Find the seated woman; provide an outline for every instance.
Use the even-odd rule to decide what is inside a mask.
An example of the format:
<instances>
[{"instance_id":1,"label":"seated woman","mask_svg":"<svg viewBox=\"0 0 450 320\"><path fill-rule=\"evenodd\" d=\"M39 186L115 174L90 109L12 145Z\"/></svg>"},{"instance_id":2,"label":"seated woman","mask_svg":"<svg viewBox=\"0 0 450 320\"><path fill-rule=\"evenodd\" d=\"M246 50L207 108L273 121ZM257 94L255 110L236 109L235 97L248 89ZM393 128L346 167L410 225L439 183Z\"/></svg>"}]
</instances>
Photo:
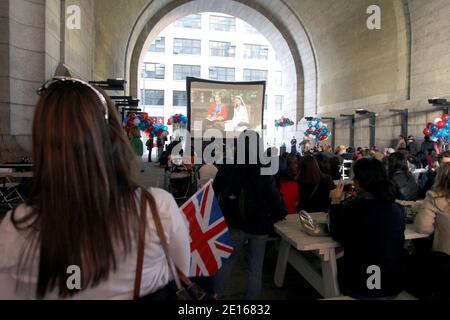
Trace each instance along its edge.
<instances>
[{"instance_id":1,"label":"seated woman","mask_svg":"<svg viewBox=\"0 0 450 320\"><path fill-rule=\"evenodd\" d=\"M329 192L336 187L330 176L323 174L321 171L317 161L314 157L309 155L304 157L300 161L299 180L299 204L297 207L297 212L304 210L308 212L328 212L330 204Z\"/></svg>"},{"instance_id":2,"label":"seated woman","mask_svg":"<svg viewBox=\"0 0 450 320\"><path fill-rule=\"evenodd\" d=\"M395 203L395 188L389 180L385 168L381 162L373 158L362 158L355 163L353 168L354 176L353 182L357 193L356 199L345 205L341 203L344 187L342 182L331 194L332 203L329 214L331 236L337 241L343 244L345 252L343 263L343 268L339 268L339 276L341 291L346 295L359 299L387 298L397 296L403 289L402 275L403 269L403 253L405 225L404 209ZM378 280L369 280L374 271L379 272Z\"/></svg>"},{"instance_id":3,"label":"seated woman","mask_svg":"<svg viewBox=\"0 0 450 320\"><path fill-rule=\"evenodd\" d=\"M414 178L410 172L408 166L407 162L406 157L403 153L398 152L391 154L388 158L388 165L389 177L396 187L398 192L399 200L413 201L417 200L419 193L419 189L417 184Z\"/></svg>"},{"instance_id":4,"label":"seated woman","mask_svg":"<svg viewBox=\"0 0 450 320\"><path fill-rule=\"evenodd\" d=\"M154 299L162 293L172 278L156 229L151 210L141 211L138 204L144 190L133 182L134 155L125 135L114 104L107 96L92 86L79 80L67 78L59 78L45 84L40 91L41 97L37 105L33 125L33 150L35 185L29 201L7 214L0 226L0 299L81 299L85 300L126 299L152 294ZM172 196L163 190L152 189L146 198L155 200L175 264L185 273L189 273L190 257L189 234L181 213ZM136 271L138 247L137 242L142 214L146 215L148 229L143 254L142 280L140 287ZM71 289L66 284L74 274L70 267L81 268L79 288Z\"/></svg>"},{"instance_id":5,"label":"seated woman","mask_svg":"<svg viewBox=\"0 0 450 320\"><path fill-rule=\"evenodd\" d=\"M421 210L415 220L415 227L418 232L424 234L434 234L433 247L431 257L427 260L425 268L421 273L428 275L426 282L429 286L429 292L437 298L441 298L450 299L450 163L445 163L438 169L435 184L431 191L427 193L426 198Z\"/></svg>"}]
</instances>

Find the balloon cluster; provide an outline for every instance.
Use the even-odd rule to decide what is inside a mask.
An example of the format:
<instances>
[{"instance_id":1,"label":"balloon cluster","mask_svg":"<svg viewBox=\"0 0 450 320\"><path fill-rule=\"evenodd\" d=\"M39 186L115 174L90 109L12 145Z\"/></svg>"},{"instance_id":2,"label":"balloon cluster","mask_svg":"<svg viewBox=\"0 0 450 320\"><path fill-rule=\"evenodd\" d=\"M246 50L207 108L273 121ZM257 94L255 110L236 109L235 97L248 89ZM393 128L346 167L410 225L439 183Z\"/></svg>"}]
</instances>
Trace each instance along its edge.
<instances>
[{"instance_id":1,"label":"balloon cluster","mask_svg":"<svg viewBox=\"0 0 450 320\"><path fill-rule=\"evenodd\" d=\"M429 122L426 127L423 131L424 135L429 137L432 141L436 142L439 140L447 141L450 140L450 116L447 114L445 114L440 118L435 119L434 123Z\"/></svg>"},{"instance_id":2,"label":"balloon cluster","mask_svg":"<svg viewBox=\"0 0 450 320\"><path fill-rule=\"evenodd\" d=\"M125 117L124 122L124 129L128 134L130 130L135 127L149 135L153 129L154 125L154 121L153 119L149 117L147 113L142 113L138 114L134 113L130 113Z\"/></svg>"},{"instance_id":3,"label":"balloon cluster","mask_svg":"<svg viewBox=\"0 0 450 320\"><path fill-rule=\"evenodd\" d=\"M188 119L187 117L182 114L176 114L172 116L171 116L168 121L167 124L170 125L176 125L181 126L183 127L187 125Z\"/></svg>"},{"instance_id":4,"label":"balloon cluster","mask_svg":"<svg viewBox=\"0 0 450 320\"><path fill-rule=\"evenodd\" d=\"M293 126L295 123L291 120L288 118L282 117L281 119L277 120L275 120L275 126L276 128L281 127L286 127Z\"/></svg>"},{"instance_id":5,"label":"balloon cluster","mask_svg":"<svg viewBox=\"0 0 450 320\"><path fill-rule=\"evenodd\" d=\"M151 136L160 138L159 137L163 134L168 135L168 127L162 124L154 124L153 129L151 132Z\"/></svg>"},{"instance_id":6,"label":"balloon cluster","mask_svg":"<svg viewBox=\"0 0 450 320\"><path fill-rule=\"evenodd\" d=\"M304 132L305 136L311 139L315 139L317 141L324 141L328 139L331 135L331 134L326 124L321 121L321 119L317 118L312 120L308 121L308 129Z\"/></svg>"}]
</instances>

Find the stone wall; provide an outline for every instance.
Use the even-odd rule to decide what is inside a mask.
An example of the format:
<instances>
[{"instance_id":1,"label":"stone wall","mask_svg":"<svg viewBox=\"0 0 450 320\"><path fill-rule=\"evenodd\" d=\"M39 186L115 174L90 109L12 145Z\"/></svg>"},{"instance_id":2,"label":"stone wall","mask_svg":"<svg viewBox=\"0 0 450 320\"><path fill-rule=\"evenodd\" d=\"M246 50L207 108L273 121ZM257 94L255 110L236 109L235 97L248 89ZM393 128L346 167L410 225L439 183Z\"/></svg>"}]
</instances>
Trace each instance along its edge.
<instances>
[{"instance_id":1,"label":"stone wall","mask_svg":"<svg viewBox=\"0 0 450 320\"><path fill-rule=\"evenodd\" d=\"M304 96L299 101L297 116L308 115L332 116L338 118L336 140L337 144L348 144L348 122L338 116L343 113L353 113L358 107L377 112L377 144L382 147L391 145L400 132L400 117L388 112L392 108L408 108L410 112L410 132L419 137L426 122L442 114L428 105L427 99L436 96L450 96L450 2L446 0L271 0L223 1L220 7L224 13L239 2L271 20L280 33L267 34L270 39L284 38L292 53L298 52L301 62L295 61L302 67L298 79L304 79L304 85L297 88L297 95ZM140 31L145 29L145 19L163 19L145 8L173 8L192 2L192 6L200 5L202 1L172 0L66 0L66 5L78 4L82 11L82 30L67 30L61 36L60 0L0 0L0 161L14 160L30 151L31 121L36 100L35 90L44 80L54 74L57 65L63 60L74 75L86 79L101 79L128 76L126 70ZM367 17L366 8L374 3L382 8L382 30L370 31L365 26ZM357 145L369 145L368 119L357 119L355 135ZM60 56L60 42L65 38L64 57Z\"/></svg>"},{"instance_id":2,"label":"stone wall","mask_svg":"<svg viewBox=\"0 0 450 320\"><path fill-rule=\"evenodd\" d=\"M2 61L5 65L1 65L2 91L3 100L2 107L3 111L2 116L0 134L0 161L15 160L30 153L31 149L31 126L34 108L37 98L35 91L42 83L45 77L45 72L44 68L45 62L45 0L21 0L7 1L3 0L1 6L6 10L1 10L3 24L9 26L1 31L1 51Z\"/></svg>"}]
</instances>

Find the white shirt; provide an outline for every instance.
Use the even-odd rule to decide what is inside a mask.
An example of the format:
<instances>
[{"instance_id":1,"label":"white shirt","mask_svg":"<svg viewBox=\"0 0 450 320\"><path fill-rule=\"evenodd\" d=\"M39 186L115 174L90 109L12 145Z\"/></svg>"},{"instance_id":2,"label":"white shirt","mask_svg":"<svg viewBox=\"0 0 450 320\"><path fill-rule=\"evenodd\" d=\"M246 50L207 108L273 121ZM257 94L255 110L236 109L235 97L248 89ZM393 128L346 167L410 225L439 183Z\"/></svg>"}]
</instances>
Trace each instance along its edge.
<instances>
[{"instance_id":1,"label":"white shirt","mask_svg":"<svg viewBox=\"0 0 450 320\"><path fill-rule=\"evenodd\" d=\"M0 225L0 299L14 300L21 299L35 299L35 295L38 276L39 253L35 252L32 264L27 264L24 272L17 276L18 261L23 246L26 242L27 232L17 230L11 222L11 212L9 212ZM173 261L185 274L189 276L190 260L190 244L188 226L179 208L171 195L165 191L158 189L152 189L151 192L156 201L159 213L165 232ZM133 299L135 277L137 258L137 245L135 239L132 243L132 250L122 261L118 261L116 272L110 273L108 280L93 288L87 288L74 296L70 299L91 300L126 300ZM172 278L161 245L151 213L148 207L147 215L149 224L147 229L141 289L141 296L152 293L164 287ZM31 209L23 205L16 209L15 215L16 219L22 217ZM44 299L60 299L56 291L47 295ZM116 259L124 255L116 252ZM20 289L16 290L18 283Z\"/></svg>"}]
</instances>

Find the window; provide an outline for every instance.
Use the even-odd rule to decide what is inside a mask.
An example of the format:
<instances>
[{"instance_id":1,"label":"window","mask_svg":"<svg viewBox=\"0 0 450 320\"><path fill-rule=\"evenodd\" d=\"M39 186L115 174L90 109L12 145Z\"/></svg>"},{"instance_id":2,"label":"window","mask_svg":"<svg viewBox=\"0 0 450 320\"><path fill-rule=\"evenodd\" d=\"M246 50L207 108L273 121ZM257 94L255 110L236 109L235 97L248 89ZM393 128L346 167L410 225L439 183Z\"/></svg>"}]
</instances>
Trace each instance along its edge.
<instances>
[{"instance_id":1,"label":"window","mask_svg":"<svg viewBox=\"0 0 450 320\"><path fill-rule=\"evenodd\" d=\"M193 14L195 15L190 15L182 18L178 20L174 23L175 27L187 28L196 29L201 29L201 15L199 14Z\"/></svg>"},{"instance_id":2,"label":"window","mask_svg":"<svg viewBox=\"0 0 450 320\"><path fill-rule=\"evenodd\" d=\"M159 52L164 53L165 51L165 37L157 37L152 43L149 50L151 52Z\"/></svg>"},{"instance_id":3,"label":"window","mask_svg":"<svg viewBox=\"0 0 450 320\"><path fill-rule=\"evenodd\" d=\"M215 67L210 67L209 70L209 80L226 81L235 81L235 68Z\"/></svg>"},{"instance_id":4,"label":"window","mask_svg":"<svg viewBox=\"0 0 450 320\"><path fill-rule=\"evenodd\" d=\"M275 104L276 110L283 110L284 98L284 96L277 96L279 95L275 96Z\"/></svg>"},{"instance_id":5,"label":"window","mask_svg":"<svg viewBox=\"0 0 450 320\"><path fill-rule=\"evenodd\" d=\"M141 98L144 104L144 105L157 106L164 106L164 90L151 90L143 89L145 90L141 90Z\"/></svg>"},{"instance_id":6,"label":"window","mask_svg":"<svg viewBox=\"0 0 450 320\"><path fill-rule=\"evenodd\" d=\"M236 19L233 17L216 16L212 15L210 18L210 30L213 31L219 31L232 32L236 31Z\"/></svg>"},{"instance_id":7,"label":"window","mask_svg":"<svg viewBox=\"0 0 450 320\"><path fill-rule=\"evenodd\" d=\"M200 66L188 65L174 65L174 80L186 80L186 77L200 77L201 72L201 68Z\"/></svg>"},{"instance_id":8,"label":"window","mask_svg":"<svg viewBox=\"0 0 450 320\"><path fill-rule=\"evenodd\" d=\"M181 54L200 55L201 53L201 40L185 39L175 38L174 41L174 54Z\"/></svg>"},{"instance_id":9,"label":"window","mask_svg":"<svg viewBox=\"0 0 450 320\"><path fill-rule=\"evenodd\" d=\"M268 76L266 75L268 74L267 70L262 70L248 69L244 69L244 81L267 81Z\"/></svg>"},{"instance_id":10,"label":"window","mask_svg":"<svg viewBox=\"0 0 450 320\"><path fill-rule=\"evenodd\" d=\"M268 60L268 46L264 45L245 44L244 47L244 59L249 59Z\"/></svg>"},{"instance_id":11,"label":"window","mask_svg":"<svg viewBox=\"0 0 450 320\"><path fill-rule=\"evenodd\" d=\"M173 106L187 106L187 96L186 91L173 91Z\"/></svg>"},{"instance_id":12,"label":"window","mask_svg":"<svg viewBox=\"0 0 450 320\"><path fill-rule=\"evenodd\" d=\"M142 78L164 80L165 78L165 64L151 63L144 63L143 66L142 74Z\"/></svg>"},{"instance_id":13,"label":"window","mask_svg":"<svg viewBox=\"0 0 450 320\"><path fill-rule=\"evenodd\" d=\"M276 86L281 87L282 87L283 81L282 73L281 71L277 71L276 74L275 80L276 84Z\"/></svg>"},{"instance_id":14,"label":"window","mask_svg":"<svg viewBox=\"0 0 450 320\"><path fill-rule=\"evenodd\" d=\"M264 110L268 110L268 97L269 96L265 95L264 104Z\"/></svg>"},{"instance_id":15,"label":"window","mask_svg":"<svg viewBox=\"0 0 450 320\"><path fill-rule=\"evenodd\" d=\"M235 57L236 47L237 46L232 46L230 42L226 42L210 41L210 56L225 57Z\"/></svg>"}]
</instances>

